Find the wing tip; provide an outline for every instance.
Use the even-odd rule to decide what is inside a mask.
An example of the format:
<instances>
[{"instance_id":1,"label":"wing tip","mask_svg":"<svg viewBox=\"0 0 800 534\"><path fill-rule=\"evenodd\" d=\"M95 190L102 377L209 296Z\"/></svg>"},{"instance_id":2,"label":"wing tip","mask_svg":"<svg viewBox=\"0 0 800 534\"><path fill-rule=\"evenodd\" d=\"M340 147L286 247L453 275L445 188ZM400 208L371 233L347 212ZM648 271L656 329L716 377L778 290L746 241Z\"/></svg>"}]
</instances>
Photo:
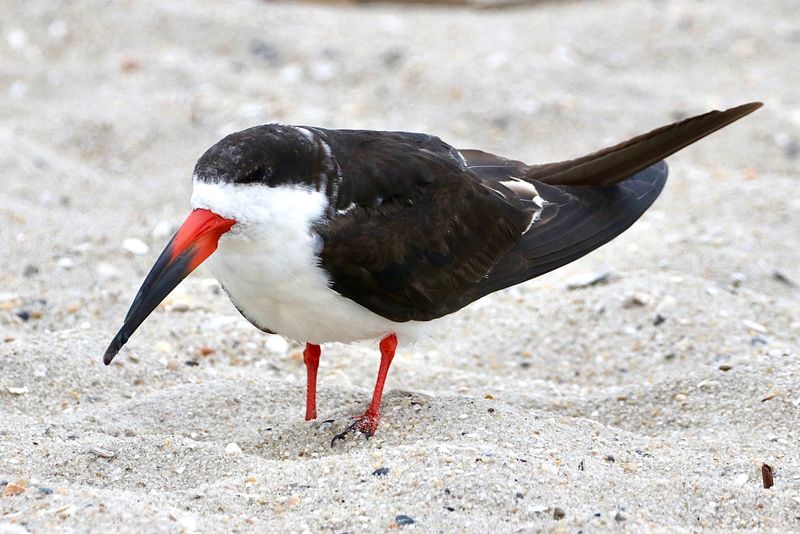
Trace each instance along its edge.
<instances>
[{"instance_id":1,"label":"wing tip","mask_svg":"<svg viewBox=\"0 0 800 534\"><path fill-rule=\"evenodd\" d=\"M730 110L735 110L739 109L745 111L745 114L748 114L764 106L764 103L760 101L753 101L748 103L737 106Z\"/></svg>"},{"instance_id":2,"label":"wing tip","mask_svg":"<svg viewBox=\"0 0 800 534\"><path fill-rule=\"evenodd\" d=\"M717 114L726 116L727 119L723 126L729 124L754 112L764 106L763 102L757 101L754 101L732 107L722 111L718 111Z\"/></svg>"}]
</instances>

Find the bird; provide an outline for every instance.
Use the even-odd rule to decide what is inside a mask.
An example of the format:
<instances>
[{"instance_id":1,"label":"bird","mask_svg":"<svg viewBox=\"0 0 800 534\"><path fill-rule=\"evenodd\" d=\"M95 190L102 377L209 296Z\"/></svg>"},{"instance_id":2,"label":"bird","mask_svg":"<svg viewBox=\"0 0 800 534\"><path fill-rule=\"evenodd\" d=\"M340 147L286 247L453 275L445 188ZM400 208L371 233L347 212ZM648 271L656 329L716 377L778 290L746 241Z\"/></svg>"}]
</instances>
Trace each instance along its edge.
<instances>
[{"instance_id":1,"label":"bird","mask_svg":"<svg viewBox=\"0 0 800 534\"><path fill-rule=\"evenodd\" d=\"M322 343L377 340L381 361L372 397L367 409L331 440L331 445L353 432L372 436L378 429L383 388L398 344L432 335L444 317L487 295L545 274L581 257L623 233L653 204L667 181L666 157L763 106L756 101L721 111L712 111L667 125L605 149L571 160L533 165L474 149L457 149L433 135L395 131L343 130L276 124L259 125L226 136L201 155L193 170L192 211L165 247L139 289L121 326L103 356L107 366L144 320L189 273L205 262L239 312L258 329L304 343L303 359L307 376L305 420L317 419L316 384Z\"/></svg>"}]
</instances>

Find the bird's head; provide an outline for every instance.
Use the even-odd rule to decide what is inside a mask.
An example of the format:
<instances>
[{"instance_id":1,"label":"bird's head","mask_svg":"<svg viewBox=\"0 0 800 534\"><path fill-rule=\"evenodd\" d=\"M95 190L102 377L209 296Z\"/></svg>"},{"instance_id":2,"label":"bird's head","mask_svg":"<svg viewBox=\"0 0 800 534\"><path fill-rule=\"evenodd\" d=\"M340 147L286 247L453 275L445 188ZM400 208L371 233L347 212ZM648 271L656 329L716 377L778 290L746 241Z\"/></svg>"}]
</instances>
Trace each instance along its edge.
<instances>
[{"instance_id":1,"label":"bird's head","mask_svg":"<svg viewBox=\"0 0 800 534\"><path fill-rule=\"evenodd\" d=\"M225 234L246 233L275 219L276 209L285 210L288 190L296 200L298 194L318 194L329 185L333 162L327 145L308 129L288 126L264 125L241 131L227 136L205 152L196 164L193 179L192 211L166 246L142 284L127 314L123 325L104 354L104 363L109 364L130 336L173 289L217 249L220 238ZM304 202L300 209L314 209L311 204Z\"/></svg>"}]
</instances>

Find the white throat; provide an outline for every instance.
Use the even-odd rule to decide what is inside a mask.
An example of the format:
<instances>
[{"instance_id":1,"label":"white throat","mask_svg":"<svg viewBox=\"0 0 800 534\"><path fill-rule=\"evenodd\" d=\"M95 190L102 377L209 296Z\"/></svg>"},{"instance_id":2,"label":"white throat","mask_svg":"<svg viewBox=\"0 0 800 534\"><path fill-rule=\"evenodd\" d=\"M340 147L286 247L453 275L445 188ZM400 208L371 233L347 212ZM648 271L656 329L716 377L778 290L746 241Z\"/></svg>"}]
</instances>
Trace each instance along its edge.
<instances>
[{"instance_id":1,"label":"white throat","mask_svg":"<svg viewBox=\"0 0 800 534\"><path fill-rule=\"evenodd\" d=\"M228 293L232 301L248 320L260 328L270 330L300 342L324 343L332 341L347 342L381 337L393 332L404 338L418 338L420 322L393 323L333 291L328 273L320 266L321 239L312 227L322 219L328 204L325 194L299 185L271 186L252 184L206 183L195 179L192 200L192 208L205 208L223 217L238 221L230 231L220 238L218 249L207 260L208 267Z\"/></svg>"}]
</instances>

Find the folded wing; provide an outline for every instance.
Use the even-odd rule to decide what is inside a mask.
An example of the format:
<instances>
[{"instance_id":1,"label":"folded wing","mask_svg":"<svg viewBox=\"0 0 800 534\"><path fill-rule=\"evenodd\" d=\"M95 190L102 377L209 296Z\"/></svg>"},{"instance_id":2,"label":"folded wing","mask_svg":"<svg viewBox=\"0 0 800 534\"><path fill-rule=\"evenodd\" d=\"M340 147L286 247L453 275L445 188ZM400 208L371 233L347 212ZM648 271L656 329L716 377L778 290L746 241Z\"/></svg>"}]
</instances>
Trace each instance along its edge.
<instances>
[{"instance_id":1,"label":"folded wing","mask_svg":"<svg viewBox=\"0 0 800 534\"><path fill-rule=\"evenodd\" d=\"M334 291L393 321L428 320L447 315L489 293L526 281L580 258L625 231L649 208L664 187L668 170L663 158L757 109L762 104L752 103L725 111L715 111L666 126L604 150L574 160L534 166L475 150L456 150L435 137L398 132L322 131L342 169L342 182L336 211L316 229L322 237L321 265L331 274Z\"/></svg>"}]
</instances>

